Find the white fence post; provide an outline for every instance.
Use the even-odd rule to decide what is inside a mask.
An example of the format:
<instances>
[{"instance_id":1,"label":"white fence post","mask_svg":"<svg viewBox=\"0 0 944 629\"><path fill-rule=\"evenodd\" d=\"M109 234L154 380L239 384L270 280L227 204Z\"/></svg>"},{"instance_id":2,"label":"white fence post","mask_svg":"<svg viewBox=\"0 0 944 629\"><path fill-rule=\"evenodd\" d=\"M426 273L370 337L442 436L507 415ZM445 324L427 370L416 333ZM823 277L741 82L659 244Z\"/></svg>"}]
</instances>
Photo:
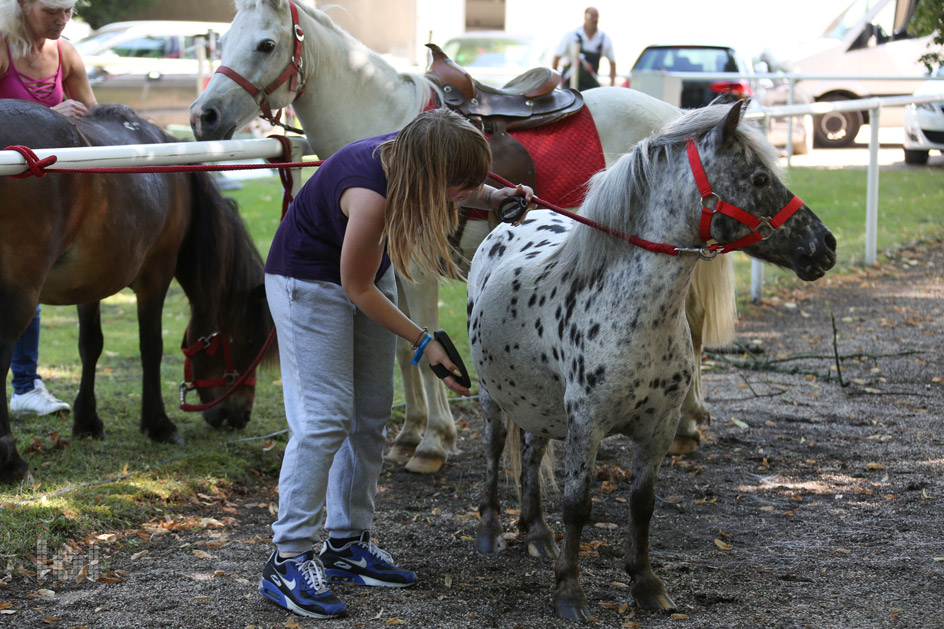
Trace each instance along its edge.
<instances>
[{"instance_id":1,"label":"white fence post","mask_svg":"<svg viewBox=\"0 0 944 629\"><path fill-rule=\"evenodd\" d=\"M878 162L879 132L881 104L879 103L869 110L870 138L869 152L870 151L867 186L865 262L868 266L876 264L877 246L878 205L879 173Z\"/></svg>"}]
</instances>

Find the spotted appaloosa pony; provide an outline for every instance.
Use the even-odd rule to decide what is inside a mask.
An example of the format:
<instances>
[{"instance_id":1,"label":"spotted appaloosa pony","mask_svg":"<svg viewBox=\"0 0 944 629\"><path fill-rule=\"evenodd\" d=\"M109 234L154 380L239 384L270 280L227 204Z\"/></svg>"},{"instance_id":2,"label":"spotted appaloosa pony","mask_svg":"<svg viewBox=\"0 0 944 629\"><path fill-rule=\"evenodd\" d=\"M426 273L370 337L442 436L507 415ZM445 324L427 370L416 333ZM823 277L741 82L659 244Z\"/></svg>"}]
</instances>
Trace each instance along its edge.
<instances>
[{"instance_id":1,"label":"spotted appaloosa pony","mask_svg":"<svg viewBox=\"0 0 944 629\"><path fill-rule=\"evenodd\" d=\"M237 15L225 37L221 63L229 74L216 74L191 108L191 125L197 140L226 139L259 115L261 108L275 110L292 105L314 152L323 160L350 142L402 128L428 105L432 93L442 96L440 87L419 74L400 73L385 60L335 24L327 14L300 3L293 10L289 0L236 0ZM439 470L456 445L456 430L444 387L429 369L411 366L410 342L399 342L398 361L403 376L406 399L406 419L387 457L405 463L410 471L431 473ZM607 165L680 113L677 108L640 92L626 88L602 87L582 93L598 133ZM733 338L735 312L732 264L726 259L698 265L694 287L702 287L692 300L693 334L705 333L705 344L721 345ZM414 274L415 282L398 281L399 305L413 320L432 329L439 327L437 277ZM680 426L676 452L689 452L699 445L696 423L709 417L699 390L693 387L686 405L685 420ZM480 225L468 226L459 245L461 255L470 257L486 232Z\"/></svg>"},{"instance_id":2,"label":"spotted appaloosa pony","mask_svg":"<svg viewBox=\"0 0 944 629\"><path fill-rule=\"evenodd\" d=\"M685 301L698 255L654 252L548 211L533 211L521 227L500 226L485 239L473 258L468 284L469 330L473 360L479 376L481 403L486 421L487 480L481 503L476 548L488 552L503 548L498 497L499 461L507 430L502 415L526 432L522 449L521 502L518 539L526 542L532 555L556 559L555 611L563 618L588 618L586 598L578 579L578 552L582 529L591 517L590 488L599 441L607 435L625 434L635 445L625 563L636 602L646 608L673 608L673 603L650 566L648 541L658 470L675 434L681 406L694 372L691 340L685 318ZM741 105L716 105L688 112L594 178L581 215L619 232L651 242L699 250L710 238L763 260L792 269L802 280L816 280L835 264L835 239L825 226L779 179L774 151L759 129L741 121ZM564 543L561 553L543 516L536 470L550 439L564 439L565 473L563 501ZM692 173L700 168L703 163L706 180L717 196L719 212L702 211L702 197ZM688 139L701 159L689 157ZM759 222L756 242L751 227Z\"/></svg>"}]
</instances>

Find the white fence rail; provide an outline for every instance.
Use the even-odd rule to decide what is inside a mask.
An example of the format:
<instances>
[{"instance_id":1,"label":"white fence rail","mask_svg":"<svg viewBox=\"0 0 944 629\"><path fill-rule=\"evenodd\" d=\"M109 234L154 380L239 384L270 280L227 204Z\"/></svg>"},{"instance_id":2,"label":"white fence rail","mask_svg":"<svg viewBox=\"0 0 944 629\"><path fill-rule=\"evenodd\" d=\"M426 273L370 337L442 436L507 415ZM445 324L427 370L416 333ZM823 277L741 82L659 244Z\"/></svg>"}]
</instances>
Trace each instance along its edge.
<instances>
[{"instance_id":1,"label":"white fence rail","mask_svg":"<svg viewBox=\"0 0 944 629\"><path fill-rule=\"evenodd\" d=\"M58 158L54 167L62 169L100 168L148 165L171 165L240 160L279 158L284 154L281 143L274 139L254 139L78 148L37 149L33 152L41 159L54 154ZM827 102L762 108L761 112L751 112L745 117L757 119L788 117L835 112L868 111L871 134L869 145L870 154L867 183L865 263L875 265L877 250L878 201L878 128L882 108L941 101L942 95L922 96L906 96ZM15 175L29 170L26 160L18 151L0 150L0 175ZM751 300L761 300L764 274L762 263L752 259ZM718 74L696 73L665 73L667 77L674 79L692 78L699 79L734 78L742 75L727 73ZM292 137L292 155L289 161L301 161L303 156L312 154L305 138ZM812 77L770 74L752 76L795 79ZM792 151L792 129L788 136L787 154L788 164ZM295 177L295 194L302 178Z\"/></svg>"}]
</instances>

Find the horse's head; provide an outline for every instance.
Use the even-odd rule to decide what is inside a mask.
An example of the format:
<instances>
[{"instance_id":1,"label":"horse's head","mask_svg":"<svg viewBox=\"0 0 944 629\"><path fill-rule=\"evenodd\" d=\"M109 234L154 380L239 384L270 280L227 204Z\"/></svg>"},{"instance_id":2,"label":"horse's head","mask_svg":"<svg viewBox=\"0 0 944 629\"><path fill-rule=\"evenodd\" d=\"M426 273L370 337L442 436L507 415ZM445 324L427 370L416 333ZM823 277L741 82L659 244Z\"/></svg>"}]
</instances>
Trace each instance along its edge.
<instances>
[{"instance_id":1,"label":"horse's head","mask_svg":"<svg viewBox=\"0 0 944 629\"><path fill-rule=\"evenodd\" d=\"M836 241L833 235L805 203L793 194L781 180L774 149L757 127L741 122L742 105L740 101L731 106L715 104L711 107L728 107L728 112L721 121L705 134L689 143L688 147L690 171L694 174L705 207L700 216L700 228L703 240L719 242L723 250L742 249L751 256L792 270L803 280L817 280L836 263Z\"/></svg>"},{"instance_id":2,"label":"horse's head","mask_svg":"<svg viewBox=\"0 0 944 629\"><path fill-rule=\"evenodd\" d=\"M273 355L274 328L265 298L264 286L258 285L246 299L246 310L222 329L201 314L195 311L184 335L182 346L185 356L185 382L181 384L181 393L196 390L201 403L184 406L185 410L201 410L205 421L214 427L227 426L241 430L250 420L254 401L257 365L265 358Z\"/></svg>"},{"instance_id":3,"label":"horse's head","mask_svg":"<svg viewBox=\"0 0 944 629\"><path fill-rule=\"evenodd\" d=\"M236 0L237 13L230 29L223 38L221 66L213 76L204 91L191 106L191 126L197 140L230 139L236 131L249 123L262 112L267 114L292 104L303 88L306 69L302 60L301 50L304 34L298 23L298 8L288 0Z\"/></svg>"}]
</instances>

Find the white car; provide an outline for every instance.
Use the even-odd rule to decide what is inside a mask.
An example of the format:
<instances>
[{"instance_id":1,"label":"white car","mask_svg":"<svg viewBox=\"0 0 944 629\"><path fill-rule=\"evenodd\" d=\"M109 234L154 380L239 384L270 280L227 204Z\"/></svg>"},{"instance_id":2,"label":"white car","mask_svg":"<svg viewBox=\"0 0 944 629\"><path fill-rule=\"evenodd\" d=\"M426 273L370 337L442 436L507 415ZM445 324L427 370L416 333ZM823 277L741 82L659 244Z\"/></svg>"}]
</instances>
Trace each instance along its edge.
<instances>
[{"instance_id":1,"label":"white car","mask_svg":"<svg viewBox=\"0 0 944 629\"><path fill-rule=\"evenodd\" d=\"M218 40L230 27L230 23L173 21L130 21L105 25L75 44L86 66L94 94L99 102L125 104L135 109L138 114L159 124L189 124L189 107L219 63ZM206 46L201 56L197 45L201 38ZM207 60L201 64L200 56Z\"/></svg>"},{"instance_id":2,"label":"white car","mask_svg":"<svg viewBox=\"0 0 944 629\"><path fill-rule=\"evenodd\" d=\"M549 47L538 43L535 38L529 35L512 34L502 31L472 31L448 40L442 47L443 52L476 79L489 85L499 87L531 68L550 65Z\"/></svg>"},{"instance_id":3,"label":"white car","mask_svg":"<svg viewBox=\"0 0 944 629\"><path fill-rule=\"evenodd\" d=\"M941 94L942 98L939 102L912 104L905 107L904 122L904 159L907 164L923 165L927 163L930 150L935 149L944 154L944 67L937 69L932 75L943 79L925 81L915 90L914 96Z\"/></svg>"}]
</instances>

